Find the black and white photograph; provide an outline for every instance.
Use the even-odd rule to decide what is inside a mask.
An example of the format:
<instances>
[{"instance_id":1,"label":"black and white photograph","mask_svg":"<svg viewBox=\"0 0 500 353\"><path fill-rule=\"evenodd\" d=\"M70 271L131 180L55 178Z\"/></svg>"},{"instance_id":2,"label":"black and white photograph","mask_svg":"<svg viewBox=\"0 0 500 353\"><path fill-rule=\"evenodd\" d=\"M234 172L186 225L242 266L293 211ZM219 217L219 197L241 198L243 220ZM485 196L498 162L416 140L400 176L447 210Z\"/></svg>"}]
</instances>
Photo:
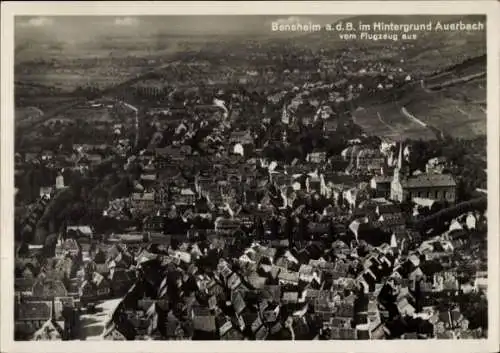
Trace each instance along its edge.
<instances>
[{"instance_id":1,"label":"black and white photograph","mask_svg":"<svg viewBox=\"0 0 500 353\"><path fill-rule=\"evenodd\" d=\"M3 211L2 238L10 238L10 265L2 291L11 308L12 341L72 341L83 346L88 341L296 341L431 340L487 341L498 334L492 323L492 305L498 306L497 282L491 282L492 229L498 238L497 216L498 170L492 168L490 139L498 139L498 112L490 109L489 92L489 60L498 60L498 53L488 52L489 16L483 13L368 14L364 13L289 13L277 2L279 13L248 14L234 2L226 2L242 13L216 14L120 13L16 15L12 20L12 112L10 127L9 155L2 154L2 179L8 171L12 186L2 180L2 206L7 186L11 188L10 227Z\"/></svg>"}]
</instances>

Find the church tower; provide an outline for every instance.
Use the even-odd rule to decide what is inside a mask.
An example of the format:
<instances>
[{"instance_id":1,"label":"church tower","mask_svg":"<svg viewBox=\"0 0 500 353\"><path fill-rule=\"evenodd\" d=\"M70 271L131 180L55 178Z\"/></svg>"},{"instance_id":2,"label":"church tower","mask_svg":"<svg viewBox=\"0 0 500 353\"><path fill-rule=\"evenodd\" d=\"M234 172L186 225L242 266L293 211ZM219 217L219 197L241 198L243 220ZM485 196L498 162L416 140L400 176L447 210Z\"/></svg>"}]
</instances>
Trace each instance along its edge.
<instances>
[{"instance_id":1,"label":"church tower","mask_svg":"<svg viewBox=\"0 0 500 353\"><path fill-rule=\"evenodd\" d=\"M391 200L399 202L403 202L403 186L402 184L405 177L403 162L403 144L404 143L400 142L398 157L397 163L393 175L393 179L391 183L391 187L390 196Z\"/></svg>"},{"instance_id":2,"label":"church tower","mask_svg":"<svg viewBox=\"0 0 500 353\"><path fill-rule=\"evenodd\" d=\"M400 142L398 157L396 166L394 170L394 177L393 175L394 180L398 180L399 181L402 179L403 175L403 144L404 143Z\"/></svg>"}]
</instances>

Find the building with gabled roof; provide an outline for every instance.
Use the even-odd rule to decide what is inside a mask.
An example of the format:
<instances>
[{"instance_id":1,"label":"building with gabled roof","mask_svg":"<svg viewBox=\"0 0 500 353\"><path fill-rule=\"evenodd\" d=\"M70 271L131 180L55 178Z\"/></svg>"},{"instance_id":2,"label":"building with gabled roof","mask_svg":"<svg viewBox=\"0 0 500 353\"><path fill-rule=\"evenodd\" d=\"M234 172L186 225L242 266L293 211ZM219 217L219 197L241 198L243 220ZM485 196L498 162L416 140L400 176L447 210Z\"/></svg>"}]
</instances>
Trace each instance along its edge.
<instances>
[{"instance_id":1,"label":"building with gabled roof","mask_svg":"<svg viewBox=\"0 0 500 353\"><path fill-rule=\"evenodd\" d=\"M400 202L413 200L413 198L426 198L441 201L446 201L451 203L455 202L457 185L452 175L448 174L444 174L424 173L416 175L410 175L403 164L403 144L400 145L398 160L396 167L394 170L393 179L391 183L391 189L390 198L395 201Z\"/></svg>"}]
</instances>

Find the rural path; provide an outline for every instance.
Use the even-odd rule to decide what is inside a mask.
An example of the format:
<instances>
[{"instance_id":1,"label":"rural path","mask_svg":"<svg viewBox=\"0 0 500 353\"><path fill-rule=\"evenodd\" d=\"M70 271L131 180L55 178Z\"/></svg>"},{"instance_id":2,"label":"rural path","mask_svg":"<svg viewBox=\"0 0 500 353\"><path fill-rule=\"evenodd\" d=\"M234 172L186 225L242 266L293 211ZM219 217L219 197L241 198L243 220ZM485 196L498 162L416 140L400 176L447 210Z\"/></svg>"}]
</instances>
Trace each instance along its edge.
<instances>
[{"instance_id":1,"label":"rural path","mask_svg":"<svg viewBox=\"0 0 500 353\"><path fill-rule=\"evenodd\" d=\"M456 78L448 80L438 84L435 84L427 86L430 89L440 89L446 87L455 85L460 83L464 83L476 79L481 78L486 76L486 71L481 71L481 72L469 75Z\"/></svg>"},{"instance_id":2,"label":"rural path","mask_svg":"<svg viewBox=\"0 0 500 353\"><path fill-rule=\"evenodd\" d=\"M457 105L456 108L460 113L469 118L471 118L470 114L465 111L459 107Z\"/></svg>"},{"instance_id":3,"label":"rural path","mask_svg":"<svg viewBox=\"0 0 500 353\"><path fill-rule=\"evenodd\" d=\"M445 139L445 135L442 130L432 125L430 125L424 122L417 118L406 109L406 107L402 107L401 109L401 113L406 117L421 126L427 128L431 130L435 133L437 138L442 140Z\"/></svg>"},{"instance_id":4,"label":"rural path","mask_svg":"<svg viewBox=\"0 0 500 353\"><path fill-rule=\"evenodd\" d=\"M385 126L391 130L391 131L396 133L400 133L400 131L396 129L386 122L383 119L379 112L377 112L377 116L379 121Z\"/></svg>"},{"instance_id":5,"label":"rural path","mask_svg":"<svg viewBox=\"0 0 500 353\"><path fill-rule=\"evenodd\" d=\"M427 93L431 94L434 92L432 91L425 86L425 82L422 78L422 80L420 80L420 85L423 91Z\"/></svg>"},{"instance_id":6,"label":"rural path","mask_svg":"<svg viewBox=\"0 0 500 353\"><path fill-rule=\"evenodd\" d=\"M405 107L402 107L401 110L402 114L409 119L418 124L422 126L423 127L428 127L426 123L417 118L409 112L408 111Z\"/></svg>"}]
</instances>

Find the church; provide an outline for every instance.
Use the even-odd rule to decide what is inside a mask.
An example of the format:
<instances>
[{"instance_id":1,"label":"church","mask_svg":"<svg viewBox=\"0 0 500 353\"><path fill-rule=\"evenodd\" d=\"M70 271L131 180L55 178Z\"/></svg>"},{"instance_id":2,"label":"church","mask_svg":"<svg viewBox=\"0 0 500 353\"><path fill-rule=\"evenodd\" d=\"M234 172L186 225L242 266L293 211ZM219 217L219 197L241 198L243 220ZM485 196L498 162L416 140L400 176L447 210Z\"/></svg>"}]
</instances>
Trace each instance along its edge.
<instances>
[{"instance_id":1,"label":"church","mask_svg":"<svg viewBox=\"0 0 500 353\"><path fill-rule=\"evenodd\" d=\"M416 175L410 175L408 168L403 165L403 145L401 142L397 163L391 183L390 188L390 199L397 202L411 201L417 198L424 198L436 201L445 201L450 203L454 203L456 199L456 191L457 185L452 175L448 174L423 173Z\"/></svg>"}]
</instances>

